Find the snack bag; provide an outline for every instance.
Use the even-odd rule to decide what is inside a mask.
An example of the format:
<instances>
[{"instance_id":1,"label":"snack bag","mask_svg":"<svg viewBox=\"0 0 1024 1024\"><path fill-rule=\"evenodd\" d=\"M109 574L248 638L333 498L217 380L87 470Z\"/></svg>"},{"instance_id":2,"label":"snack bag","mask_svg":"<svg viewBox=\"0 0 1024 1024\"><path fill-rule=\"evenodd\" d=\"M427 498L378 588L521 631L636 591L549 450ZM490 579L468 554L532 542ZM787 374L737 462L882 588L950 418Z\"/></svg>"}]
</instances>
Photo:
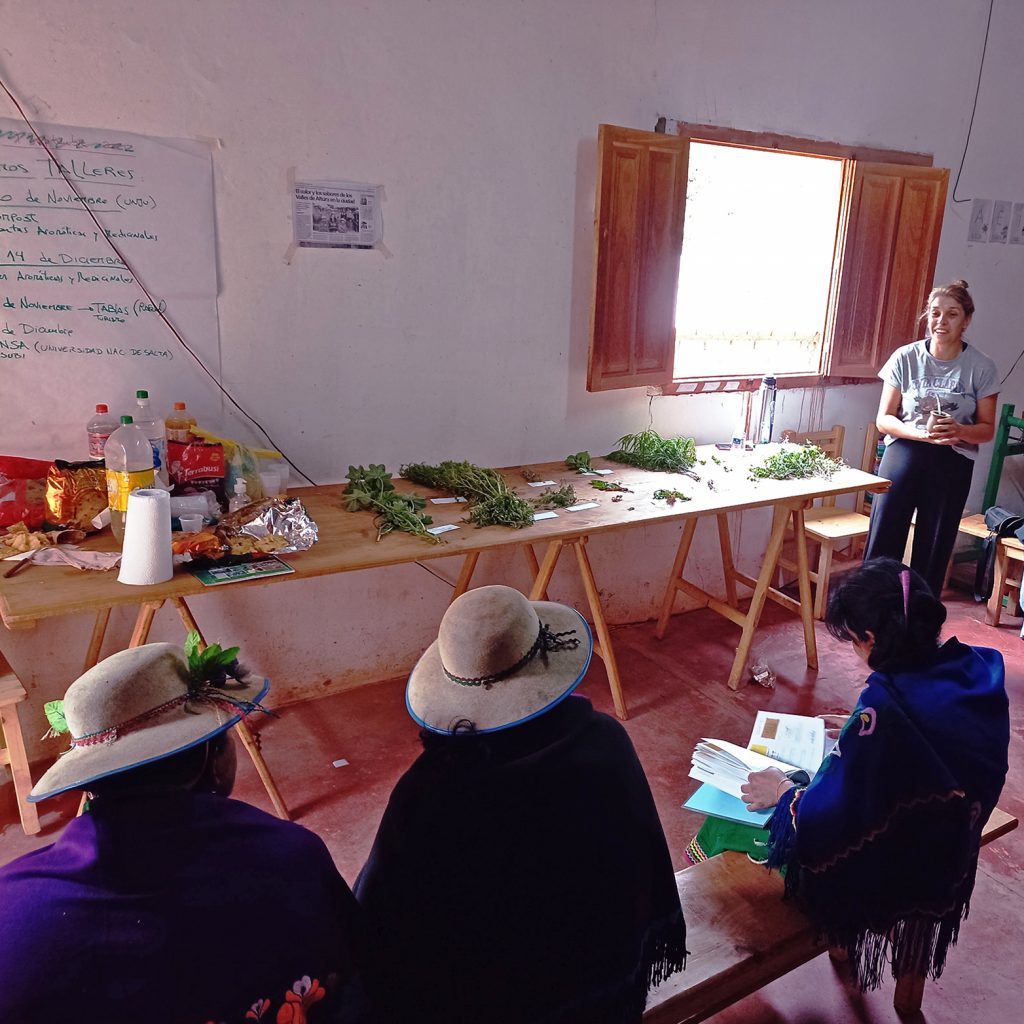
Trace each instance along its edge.
<instances>
[{"instance_id":1,"label":"snack bag","mask_svg":"<svg viewBox=\"0 0 1024 1024\"><path fill-rule=\"evenodd\" d=\"M50 465L47 461L0 455L0 527L7 527L23 521L29 529L37 529L43 526L46 507L45 501L46 481Z\"/></svg>"},{"instance_id":2,"label":"snack bag","mask_svg":"<svg viewBox=\"0 0 1024 1024\"><path fill-rule=\"evenodd\" d=\"M221 504L225 504L225 457L223 445L197 441L190 443L168 442L168 463L173 495L177 496L211 490Z\"/></svg>"},{"instance_id":3,"label":"snack bag","mask_svg":"<svg viewBox=\"0 0 1024 1024\"><path fill-rule=\"evenodd\" d=\"M93 529L92 521L108 504L104 462L100 460L71 463L56 459L49 468L46 486L46 522L48 527L79 529L90 533Z\"/></svg>"}]
</instances>

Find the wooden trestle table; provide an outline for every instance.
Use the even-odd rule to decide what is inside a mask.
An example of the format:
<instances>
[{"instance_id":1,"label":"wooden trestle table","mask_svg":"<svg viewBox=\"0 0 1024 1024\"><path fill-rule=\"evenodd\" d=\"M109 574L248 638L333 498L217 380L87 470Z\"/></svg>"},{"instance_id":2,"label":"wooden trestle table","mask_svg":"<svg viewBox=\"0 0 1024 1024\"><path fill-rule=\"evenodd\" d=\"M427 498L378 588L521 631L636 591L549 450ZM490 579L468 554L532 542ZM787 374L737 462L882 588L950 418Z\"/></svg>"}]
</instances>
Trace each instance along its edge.
<instances>
[{"instance_id":1,"label":"wooden trestle table","mask_svg":"<svg viewBox=\"0 0 1024 1024\"><path fill-rule=\"evenodd\" d=\"M808 666L817 666L807 553L803 529L803 511L819 498L888 488L888 481L846 467L828 480L752 481L747 474L764 452L717 451L712 445L698 447L697 481L687 476L646 471L595 458L595 467L614 470L610 476L578 475L559 462L501 470L511 486L526 498L535 498L549 488L530 486L523 475L575 485L579 501L597 501L597 507L576 512L557 509L557 518L542 520L523 530L494 527L479 529L461 521L465 514L462 504L427 504L436 525L462 523L435 544L404 533L390 533L378 542L372 514L345 512L340 485L292 490L318 525L319 541L310 550L285 557L295 573L208 589L180 566L170 582L142 588L118 583L115 572L86 572L64 567L34 566L8 579L0 578L0 617L8 630L28 629L43 621L74 613L93 613L95 622L82 671L98 662L111 609L121 604L139 607L129 646L145 644L156 612L169 601L188 630L199 628L186 600L206 592L231 592L236 587L279 585L324 575L460 556L462 560L451 600L467 591L482 552L521 545L534 578L530 599L544 599L561 554L570 548L575 557L596 633L595 650L604 661L617 716L627 719L627 708L607 624L587 550L588 540L606 532L681 520L682 534L661 607L655 635L663 637L678 591L738 624L742 630L727 685L738 689L765 600L772 599L802 616ZM728 513L760 508L771 508L774 520L757 578L741 572L733 562ZM685 578L686 563L698 521L712 516L717 522L726 598L724 602ZM771 586L787 527L791 522L797 551L799 602ZM238 731L280 816L287 817L287 809L244 720ZM616 481L630 491L614 493L591 488L592 480ZM113 539L107 534L89 539L85 548L115 550ZM657 489L678 490L691 499L671 501L652 497ZM753 589L749 608L741 610L737 595L737 582ZM431 496L435 493L397 480L398 489ZM544 547L539 560L532 545Z\"/></svg>"}]
</instances>

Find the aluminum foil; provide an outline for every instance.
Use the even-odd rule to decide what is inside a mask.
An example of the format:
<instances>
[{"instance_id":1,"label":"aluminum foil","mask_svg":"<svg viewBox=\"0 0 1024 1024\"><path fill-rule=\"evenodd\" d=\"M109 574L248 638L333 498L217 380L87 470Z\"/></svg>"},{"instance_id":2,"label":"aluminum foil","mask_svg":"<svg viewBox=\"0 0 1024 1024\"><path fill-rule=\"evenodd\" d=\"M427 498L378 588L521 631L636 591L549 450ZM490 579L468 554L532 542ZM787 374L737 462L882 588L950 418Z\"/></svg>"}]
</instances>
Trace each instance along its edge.
<instances>
[{"instance_id":1,"label":"aluminum foil","mask_svg":"<svg viewBox=\"0 0 1024 1024\"><path fill-rule=\"evenodd\" d=\"M275 554L308 550L318 539L318 526L308 515L299 498L269 498L255 502L221 518L216 528L217 532L227 536L240 534L258 538L270 535L286 537L288 546L274 550Z\"/></svg>"}]
</instances>

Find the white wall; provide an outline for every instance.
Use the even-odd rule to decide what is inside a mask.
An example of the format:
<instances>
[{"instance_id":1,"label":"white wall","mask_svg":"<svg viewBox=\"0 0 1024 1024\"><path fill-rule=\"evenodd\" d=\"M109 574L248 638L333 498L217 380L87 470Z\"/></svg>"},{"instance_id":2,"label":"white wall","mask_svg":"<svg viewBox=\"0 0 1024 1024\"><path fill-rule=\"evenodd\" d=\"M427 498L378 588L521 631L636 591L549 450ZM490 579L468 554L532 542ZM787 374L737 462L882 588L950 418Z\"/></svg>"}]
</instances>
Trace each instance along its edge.
<instances>
[{"instance_id":1,"label":"white wall","mask_svg":"<svg viewBox=\"0 0 1024 1024\"><path fill-rule=\"evenodd\" d=\"M605 452L620 434L647 425L648 401L642 390L590 396L584 384L592 264L596 129L601 122L651 129L658 116L933 153L936 165L958 168L967 132L988 12L986 0L687 0L392 0L386 3L279 0L92 0L0 1L0 71L38 120L214 140L224 382L308 473L322 483L339 480L350 462L468 459L493 466L552 459L582 448ZM194 608L211 636L236 641L275 677L278 694L290 698L403 673L434 633L449 592L444 585L416 566L201 598ZM1022 199L1024 5L997 0L974 130L957 196ZM383 183L386 254L306 251L284 264L290 232L287 182L291 174ZM1023 343L1016 327L1024 254L1015 247L965 244L969 205L949 202L936 276L969 279L979 308L970 334L1006 371ZM613 622L651 615L678 535L671 527L601 539L590 551ZM2 638L5 651L33 692L30 716L76 676L90 623L73 619ZM785 394L779 411L782 428L847 423L847 458L856 463L879 388L868 386ZM736 398L694 397L655 400L653 426L711 441L727 436L736 417ZM484 558L480 577L527 584L519 559ZM695 557L700 576L717 587L714 547L706 537ZM753 556L764 538L764 518L749 514L742 549ZM17 453L19 430L0 414L0 450ZM108 650L128 642L129 617L115 614ZM559 597L581 598L569 574L555 582ZM1017 370L1003 396L1019 402L1024 370ZM169 612L153 638L178 636Z\"/></svg>"}]
</instances>

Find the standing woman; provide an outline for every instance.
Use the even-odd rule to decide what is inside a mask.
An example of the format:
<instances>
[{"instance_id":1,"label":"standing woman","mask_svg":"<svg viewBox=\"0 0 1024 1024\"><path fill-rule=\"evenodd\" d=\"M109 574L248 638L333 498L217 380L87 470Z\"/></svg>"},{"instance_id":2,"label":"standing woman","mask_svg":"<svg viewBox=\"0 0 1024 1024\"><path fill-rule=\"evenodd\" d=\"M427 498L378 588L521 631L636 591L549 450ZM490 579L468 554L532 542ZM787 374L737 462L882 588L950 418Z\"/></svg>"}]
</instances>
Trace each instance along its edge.
<instances>
[{"instance_id":1,"label":"standing woman","mask_svg":"<svg viewBox=\"0 0 1024 1024\"><path fill-rule=\"evenodd\" d=\"M889 491L874 498L864 558L887 557L902 559L914 512L916 519L910 564L927 582L934 595L940 594L968 494L979 444L993 439L998 391L997 369L991 359L966 342L964 334L976 308L964 280L933 288L922 318L927 320L926 338L897 349L878 373L884 384L875 425L886 436L886 448L878 474L893 481Z\"/></svg>"}]
</instances>

